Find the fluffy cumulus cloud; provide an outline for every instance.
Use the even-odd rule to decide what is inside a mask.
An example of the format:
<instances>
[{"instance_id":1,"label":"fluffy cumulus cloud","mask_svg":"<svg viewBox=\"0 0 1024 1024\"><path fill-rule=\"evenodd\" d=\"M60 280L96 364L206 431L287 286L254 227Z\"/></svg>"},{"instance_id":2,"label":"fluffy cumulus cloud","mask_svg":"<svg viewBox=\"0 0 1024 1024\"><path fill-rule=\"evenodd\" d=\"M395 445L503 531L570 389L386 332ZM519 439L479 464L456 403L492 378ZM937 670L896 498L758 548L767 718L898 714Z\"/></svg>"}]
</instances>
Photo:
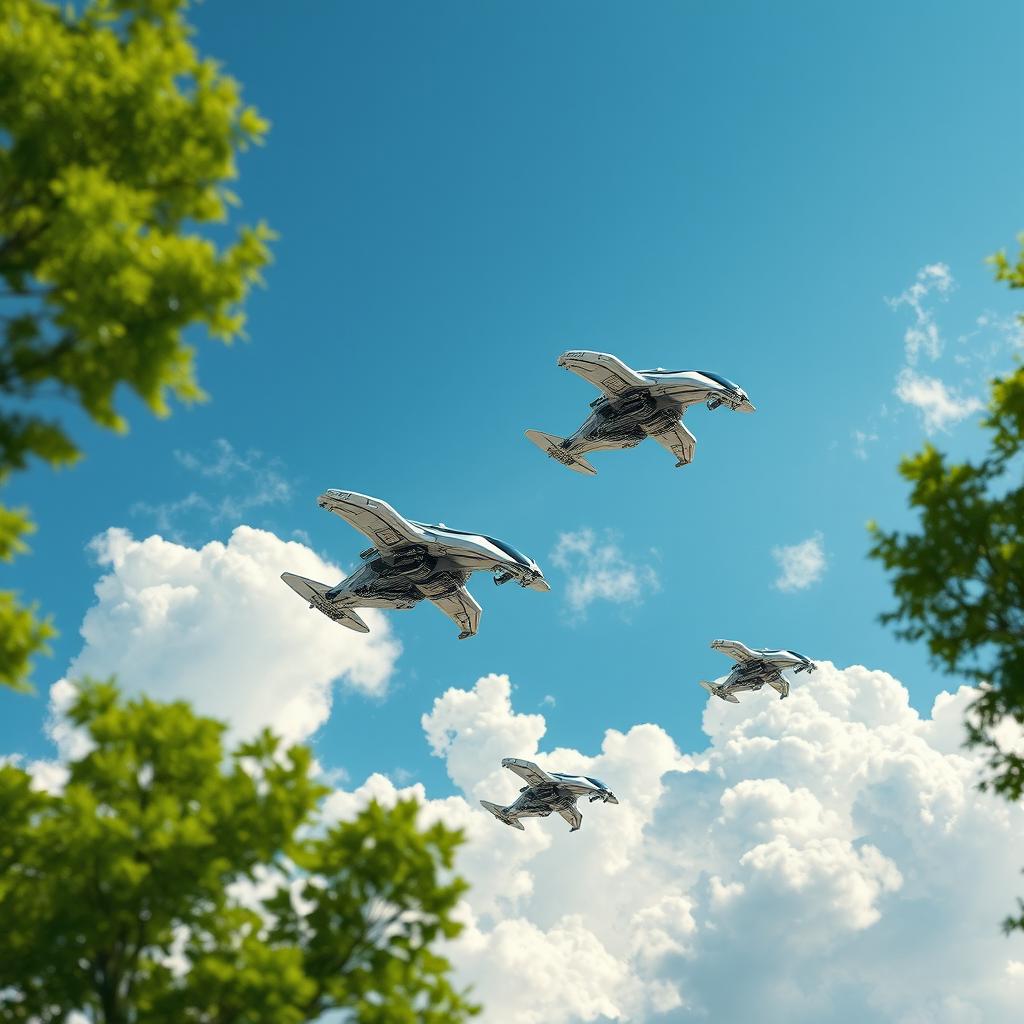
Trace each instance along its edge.
<instances>
[{"instance_id":1,"label":"fluffy cumulus cloud","mask_svg":"<svg viewBox=\"0 0 1024 1024\"><path fill-rule=\"evenodd\" d=\"M978 396L964 395L937 378L918 373L909 367L905 367L898 376L895 393L903 402L919 410L926 432L945 431L984 407Z\"/></svg>"},{"instance_id":2,"label":"fluffy cumulus cloud","mask_svg":"<svg viewBox=\"0 0 1024 1024\"><path fill-rule=\"evenodd\" d=\"M400 650L384 616L371 610L363 613L372 632L364 636L341 628L307 607L278 577L286 570L333 584L344 574L305 545L244 525L235 529L227 543L212 542L195 549L154 535L140 541L123 529L110 529L92 541L93 551L104 572L95 587L96 600L80 626L84 645L52 692L54 738L67 754L76 740L59 713L73 694L71 680L88 675L101 678L114 674L127 692L144 692L158 699L185 698L203 713L228 720L234 737L248 736L266 725L293 742L310 736L329 716L333 687L337 682L368 695L383 695Z\"/></svg>"},{"instance_id":3,"label":"fluffy cumulus cloud","mask_svg":"<svg viewBox=\"0 0 1024 1024\"><path fill-rule=\"evenodd\" d=\"M771 554L779 566L779 574L773 586L782 591L787 592L807 589L822 578L827 567L823 536L819 531L805 540L794 545L774 547Z\"/></svg>"},{"instance_id":4,"label":"fluffy cumulus cloud","mask_svg":"<svg viewBox=\"0 0 1024 1024\"><path fill-rule=\"evenodd\" d=\"M601 537L589 527L578 531L562 533L550 556L553 563L567 574L565 590L567 602L572 613L581 617L594 601L606 601L618 604L640 603L646 593L659 587L657 572L649 565L636 563L627 558L610 532Z\"/></svg>"},{"instance_id":5,"label":"fluffy cumulus cloud","mask_svg":"<svg viewBox=\"0 0 1024 1024\"><path fill-rule=\"evenodd\" d=\"M422 800L424 821L441 820L467 833L459 865L473 885L460 911L467 929L449 948L462 983L471 983L486 1008L483 1020L505 1024L567 1024L588 1021L785 1021L789 1024L1017 1022L1024 995L1024 938L1004 938L997 927L1020 887L1024 810L976 791L978 764L960 748L961 720L972 691L940 695L927 718L911 709L905 687L885 672L825 663L783 703L766 694L748 695L738 707L710 700L704 715L707 748L686 755L657 724L608 731L595 753L546 746L544 717L515 712L508 678L488 675L469 690L449 689L422 721L430 747L444 762L459 795L433 800L420 784L400 791L381 774L330 798L330 813L346 818L371 797L388 803L404 792ZM584 827L572 835L558 816L527 821L525 833L506 828L478 807L480 797L510 803L521 783L497 764L509 754L532 759L547 768L601 777L616 791L620 805L584 804Z\"/></svg>"}]
</instances>

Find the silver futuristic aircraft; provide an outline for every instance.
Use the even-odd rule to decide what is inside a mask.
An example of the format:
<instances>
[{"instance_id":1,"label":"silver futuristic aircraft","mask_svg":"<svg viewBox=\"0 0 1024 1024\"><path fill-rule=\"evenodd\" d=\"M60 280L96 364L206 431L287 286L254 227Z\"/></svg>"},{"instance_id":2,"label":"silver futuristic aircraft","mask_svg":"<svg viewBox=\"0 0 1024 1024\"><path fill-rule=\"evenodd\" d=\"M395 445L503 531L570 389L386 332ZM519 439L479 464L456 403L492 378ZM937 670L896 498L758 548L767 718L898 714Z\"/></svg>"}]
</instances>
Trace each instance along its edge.
<instances>
[{"instance_id":1,"label":"silver futuristic aircraft","mask_svg":"<svg viewBox=\"0 0 1024 1024\"><path fill-rule=\"evenodd\" d=\"M611 354L585 351L568 351L559 357L558 364L589 381L604 393L590 404L592 413L572 435L565 438L535 430L526 430L526 437L553 458L576 472L595 476L596 471L583 455L593 451L634 447L649 436L676 457L676 467L686 466L692 459L697 440L681 421L687 407L704 401L710 411L725 406L734 411L750 413L756 410L744 390L729 380L710 371L653 369L635 371Z\"/></svg>"},{"instance_id":2,"label":"silver futuristic aircraft","mask_svg":"<svg viewBox=\"0 0 1024 1024\"><path fill-rule=\"evenodd\" d=\"M767 683L780 694L780 699L786 699L790 690L790 684L783 674L783 670L792 669L795 673L816 671L817 666L807 658L791 650L779 649L750 649L740 641L715 640L709 645L737 661L725 683L718 685L699 679L699 684L711 694L731 703L739 703L734 693L747 690L758 691Z\"/></svg>"},{"instance_id":3,"label":"silver futuristic aircraft","mask_svg":"<svg viewBox=\"0 0 1024 1024\"><path fill-rule=\"evenodd\" d=\"M532 816L545 817L556 811L571 826L570 832L578 830L582 822L582 814L575 805L579 796L587 796L590 802L600 801L617 805L618 799L603 782L595 778L543 771L535 763L516 758L504 758L501 764L521 777L528 784L520 790L520 796L510 805L503 807L488 801L480 800L481 805L499 820L514 828L526 830L519 819Z\"/></svg>"},{"instance_id":4,"label":"silver futuristic aircraft","mask_svg":"<svg viewBox=\"0 0 1024 1024\"><path fill-rule=\"evenodd\" d=\"M282 574L283 581L314 608L347 628L364 633L370 630L355 608L409 609L425 598L431 601L460 627L459 640L476 634L482 609L464 586L474 571L494 572L494 582L499 585L514 580L522 587L540 592L551 590L536 562L505 543L484 535L454 530L442 525L429 525L405 519L384 501L358 493L329 489L319 496L318 505L344 519L371 540L372 546L360 553L361 566L334 587L287 572Z\"/></svg>"}]
</instances>

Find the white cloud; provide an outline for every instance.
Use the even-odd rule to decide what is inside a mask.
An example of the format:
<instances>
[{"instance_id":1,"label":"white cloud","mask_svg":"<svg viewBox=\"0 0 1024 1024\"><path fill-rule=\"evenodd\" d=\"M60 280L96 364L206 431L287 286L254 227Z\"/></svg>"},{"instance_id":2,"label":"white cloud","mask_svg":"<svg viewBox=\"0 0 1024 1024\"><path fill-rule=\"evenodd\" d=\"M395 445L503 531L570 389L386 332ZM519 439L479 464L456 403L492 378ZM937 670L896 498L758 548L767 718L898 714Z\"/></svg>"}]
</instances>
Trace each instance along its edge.
<instances>
[{"instance_id":1,"label":"white cloud","mask_svg":"<svg viewBox=\"0 0 1024 1024\"><path fill-rule=\"evenodd\" d=\"M853 450L856 457L862 460L867 460L868 456L868 445L879 441L879 435L873 432L869 433L858 429L853 431L854 446Z\"/></svg>"},{"instance_id":2,"label":"white cloud","mask_svg":"<svg viewBox=\"0 0 1024 1024\"><path fill-rule=\"evenodd\" d=\"M572 611L581 617L594 601L603 600L618 604L639 603L647 591L658 590L659 582L655 570L650 566L629 562L609 532L602 541L592 529L584 528L578 531L562 533L550 556L554 564L568 574L566 598Z\"/></svg>"},{"instance_id":3,"label":"white cloud","mask_svg":"<svg viewBox=\"0 0 1024 1024\"><path fill-rule=\"evenodd\" d=\"M905 688L887 673L819 661L820 670L783 702L749 695L738 707L710 699L703 716L708 747L688 757L657 724L607 731L597 754L539 747L547 726L541 715L516 713L507 676L487 676L469 690L449 689L422 719L427 738L463 795L431 800L421 784L400 791L382 775L372 775L358 790L333 794L330 813L349 817L371 796L388 803L404 792L424 801L423 822L440 820L467 833L458 866L473 885L459 911L467 930L447 951L485 1006L484 1024L567 1024L585 1021L726 1021L751 1019L792 1024L900 1024L965 1021L1007 1024L1018 1020L1024 937L1004 938L997 927L1020 888L1024 809L975 791L979 764L959 748L960 721L973 691L940 695L928 719L911 709ZM497 763L510 754L535 760L546 768L601 776L616 791L620 805L584 805L584 827L572 835L558 816L527 821L523 834L504 827L476 806L479 797L509 802L521 783Z\"/></svg>"},{"instance_id":4,"label":"white cloud","mask_svg":"<svg viewBox=\"0 0 1024 1024\"><path fill-rule=\"evenodd\" d=\"M975 328L960 335L957 340L962 345L971 345L970 351L958 354L955 360L962 365L980 363L986 377L999 372L994 366L995 361L1004 366L1006 352L1015 353L1024 347L1024 324L1019 313L1007 315L991 310L987 310L975 318Z\"/></svg>"},{"instance_id":5,"label":"white cloud","mask_svg":"<svg viewBox=\"0 0 1024 1024\"><path fill-rule=\"evenodd\" d=\"M227 543L211 542L197 549L152 536L140 541L123 529L110 529L91 542L99 564L107 570L95 586L96 602L86 614L80 630L85 644L66 670L67 679L115 674L127 693L144 692L157 699L186 698L202 713L228 720L234 737L250 735L266 725L293 742L310 736L329 716L333 684L337 682L368 695L383 695L400 649L383 615L371 609L363 613L372 632L363 636L340 627L306 606L278 577L286 570L334 584L343 574L304 545L243 525L235 529ZM54 738L66 754L77 740L59 713L74 692L64 679L52 688Z\"/></svg>"},{"instance_id":6,"label":"white cloud","mask_svg":"<svg viewBox=\"0 0 1024 1024\"><path fill-rule=\"evenodd\" d=\"M26 764L22 755L15 754L11 755L0 755L0 767L7 765L19 767L28 772L31 778L31 788L37 791L59 794L66 783L69 775L67 768L61 762L46 760L36 760Z\"/></svg>"},{"instance_id":7,"label":"white cloud","mask_svg":"<svg viewBox=\"0 0 1024 1024\"><path fill-rule=\"evenodd\" d=\"M950 388L937 378L920 374L906 366L898 375L895 393L904 402L916 408L921 412L926 432L931 433L937 430L945 430L983 408L983 404L976 396L964 396Z\"/></svg>"},{"instance_id":8,"label":"white cloud","mask_svg":"<svg viewBox=\"0 0 1024 1024\"><path fill-rule=\"evenodd\" d=\"M995 362L1007 349L1016 347L1020 336L1019 326L1015 331L1013 320L988 312L976 318L976 330L958 338L961 343L972 341L972 353L962 352L955 355L961 388L950 386L938 377L924 374L916 369L921 352L934 362L942 356L944 344L932 307L931 298L946 299L955 285L949 266L937 262L919 270L915 282L897 298L886 300L894 310L906 305L912 310L914 319L904 334L905 362L898 375L894 392L902 402L918 410L925 429L929 434L939 430L947 430L984 407L978 397L966 393L964 388L972 386L962 367L980 360L987 368L983 378L993 376ZM865 445L858 439L854 449L858 457L866 457Z\"/></svg>"},{"instance_id":9,"label":"white cloud","mask_svg":"<svg viewBox=\"0 0 1024 1024\"><path fill-rule=\"evenodd\" d=\"M151 516L158 531L174 540L182 540L182 524L190 514L201 513L205 523L237 523L254 511L270 505L288 502L291 498L291 487L280 461L254 449L241 453L225 438L214 441L212 456L206 457L191 452L175 451L174 458L181 466L203 478L207 484L205 493L193 491L182 498L155 504L140 501L131 507L132 514Z\"/></svg>"},{"instance_id":10,"label":"white cloud","mask_svg":"<svg viewBox=\"0 0 1024 1024\"><path fill-rule=\"evenodd\" d=\"M928 265L919 270L914 283L897 297L885 300L894 310L906 305L913 311L914 321L904 332L904 347L908 365L914 365L922 351L934 361L942 354L943 342L929 300L932 295L944 300L955 285L949 266L940 262Z\"/></svg>"},{"instance_id":11,"label":"white cloud","mask_svg":"<svg viewBox=\"0 0 1024 1024\"><path fill-rule=\"evenodd\" d=\"M772 549L772 555L778 564L780 573L774 584L777 589L787 592L806 589L821 579L827 567L827 561L823 543L824 539L822 533L818 532L805 540L791 546L778 546Z\"/></svg>"}]
</instances>

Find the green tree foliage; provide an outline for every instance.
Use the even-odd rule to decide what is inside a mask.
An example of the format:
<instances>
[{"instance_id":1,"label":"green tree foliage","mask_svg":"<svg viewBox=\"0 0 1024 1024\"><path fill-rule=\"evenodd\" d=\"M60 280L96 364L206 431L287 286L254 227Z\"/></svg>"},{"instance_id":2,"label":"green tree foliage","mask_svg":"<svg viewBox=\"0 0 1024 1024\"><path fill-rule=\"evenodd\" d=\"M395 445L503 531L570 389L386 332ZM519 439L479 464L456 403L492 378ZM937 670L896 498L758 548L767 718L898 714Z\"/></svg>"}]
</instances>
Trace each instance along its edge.
<instances>
[{"instance_id":1,"label":"green tree foliage","mask_svg":"<svg viewBox=\"0 0 1024 1024\"><path fill-rule=\"evenodd\" d=\"M990 259L995 267L997 280L1006 282L1010 288L1024 288L1024 232L1017 237L1021 247L1015 263L1010 263L1005 251L998 252Z\"/></svg>"},{"instance_id":2,"label":"green tree foliage","mask_svg":"<svg viewBox=\"0 0 1024 1024\"><path fill-rule=\"evenodd\" d=\"M440 824L419 828L415 801L400 802L390 810L371 802L353 821L325 824L317 808L326 791L311 778L311 751L299 745L284 750L269 731L225 756L222 724L195 715L186 704L124 699L110 682L82 684L69 717L89 738L90 752L70 763L68 780L59 796L37 790L28 773L13 764L0 768L0 1023L57 1024L75 1010L99 1024L301 1024L336 1008L362 1024L439 1024L464 1020L476 1011L449 983L450 964L432 948L461 929L451 915L465 884L452 874L453 856L462 836Z\"/></svg>"},{"instance_id":3,"label":"green tree foliage","mask_svg":"<svg viewBox=\"0 0 1024 1024\"><path fill-rule=\"evenodd\" d=\"M195 53L183 12L188 0L95 0L61 6L39 0L0 0L0 330L0 486L34 457L57 467L73 462L80 452L61 423L37 414L34 399L57 395L82 408L98 425L119 431L126 427L114 404L119 385L133 390L158 416L168 413L170 397L188 401L202 397L193 372L193 351L181 338L186 327L200 324L212 337L228 341L243 330L241 304L268 259L268 231L263 225L241 229L233 243L220 247L195 228L225 219L234 198L225 185L235 177L235 152L262 138L267 126L252 108L242 105L237 84ZM0 593L0 682L25 688L31 656L44 645L51 628L8 592ZM0 557L8 560L21 549L32 526L26 515L0 506Z\"/></svg>"},{"instance_id":4,"label":"green tree foliage","mask_svg":"<svg viewBox=\"0 0 1024 1024\"><path fill-rule=\"evenodd\" d=\"M1024 368L993 382L988 414L982 425L989 431L989 450L982 460L953 463L931 445L900 463L900 472L911 485L910 506L920 514L920 529L910 533L886 532L870 523L873 540L870 554L890 570L897 607L881 617L883 621L897 624L897 635L909 640L925 640L932 656L943 669L971 679L982 690L967 714L967 744L987 750L989 773L982 785L1015 802L1024 795L1024 756L1000 740L999 726L1008 720L1024 727ZM1005 929L1024 929L1024 902L1020 902L1020 916L1006 919Z\"/></svg>"}]
</instances>

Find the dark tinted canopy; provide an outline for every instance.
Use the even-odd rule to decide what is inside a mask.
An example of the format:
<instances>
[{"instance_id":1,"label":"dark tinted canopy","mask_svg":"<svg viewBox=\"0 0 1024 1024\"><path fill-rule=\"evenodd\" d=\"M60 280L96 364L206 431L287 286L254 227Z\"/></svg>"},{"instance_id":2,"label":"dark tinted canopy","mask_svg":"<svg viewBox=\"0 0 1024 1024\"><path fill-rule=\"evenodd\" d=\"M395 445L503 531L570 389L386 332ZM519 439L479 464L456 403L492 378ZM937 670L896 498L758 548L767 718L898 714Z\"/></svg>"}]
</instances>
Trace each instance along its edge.
<instances>
[{"instance_id":1,"label":"dark tinted canopy","mask_svg":"<svg viewBox=\"0 0 1024 1024\"><path fill-rule=\"evenodd\" d=\"M723 387L733 391L738 391L742 390L737 384L726 378L716 373L705 370L687 370L683 369L677 370L667 370L663 368L638 371L642 374L655 374L698 373L714 381Z\"/></svg>"},{"instance_id":2,"label":"dark tinted canopy","mask_svg":"<svg viewBox=\"0 0 1024 1024\"><path fill-rule=\"evenodd\" d=\"M548 773L555 778L570 780L574 778L582 778L602 790L609 790L608 786L600 780L592 777L567 775L563 773L552 772Z\"/></svg>"},{"instance_id":3,"label":"dark tinted canopy","mask_svg":"<svg viewBox=\"0 0 1024 1024\"><path fill-rule=\"evenodd\" d=\"M455 529L437 524L428 524L412 521L414 525L421 526L433 531L438 531L457 536L474 537L482 538L490 543L509 556L511 560L526 567L532 563L528 557L508 544L490 536Z\"/></svg>"},{"instance_id":4,"label":"dark tinted canopy","mask_svg":"<svg viewBox=\"0 0 1024 1024\"><path fill-rule=\"evenodd\" d=\"M739 386L725 377L710 371L704 370L698 370L702 375L731 390L736 391L740 390Z\"/></svg>"},{"instance_id":5,"label":"dark tinted canopy","mask_svg":"<svg viewBox=\"0 0 1024 1024\"><path fill-rule=\"evenodd\" d=\"M487 537L487 539L498 548L508 554L512 560L524 565L529 565L531 560L525 555L506 543L495 538Z\"/></svg>"}]
</instances>

